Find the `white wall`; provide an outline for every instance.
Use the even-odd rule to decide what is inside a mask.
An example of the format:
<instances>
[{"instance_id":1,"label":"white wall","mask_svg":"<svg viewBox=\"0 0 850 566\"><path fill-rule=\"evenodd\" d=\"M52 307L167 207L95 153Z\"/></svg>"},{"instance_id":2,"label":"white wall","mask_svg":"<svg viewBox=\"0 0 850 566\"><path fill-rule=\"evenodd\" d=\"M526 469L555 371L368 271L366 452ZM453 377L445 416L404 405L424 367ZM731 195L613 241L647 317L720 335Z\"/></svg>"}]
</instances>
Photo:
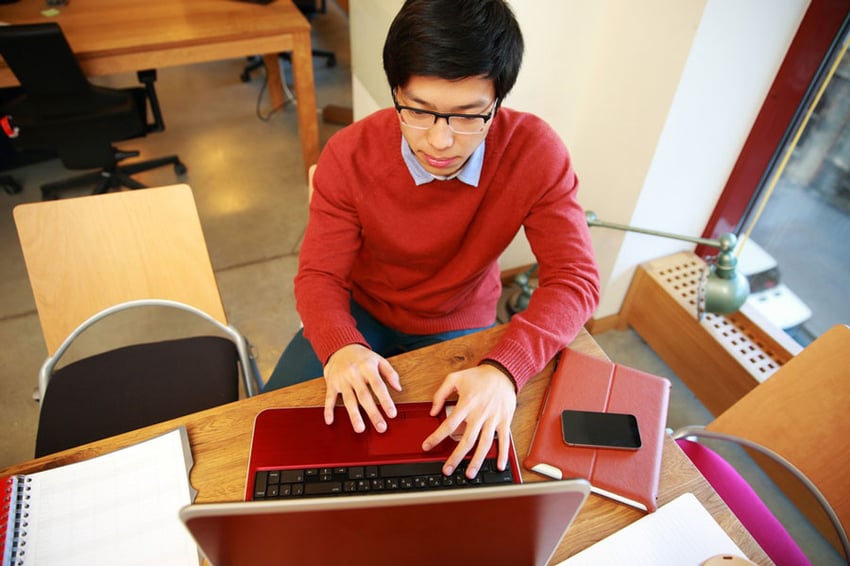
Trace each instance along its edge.
<instances>
[{"instance_id":1,"label":"white wall","mask_svg":"<svg viewBox=\"0 0 850 566\"><path fill-rule=\"evenodd\" d=\"M579 200L603 219L698 236L705 225L809 1L804 0L510 0L526 40L526 52L518 83L504 105L539 114L550 122L570 149L581 184ZM392 103L380 63L384 35L402 0L351 0L351 28L354 114L356 119ZM618 312L635 267L641 262L689 247L680 242L595 228L591 231L602 278L602 300L595 319ZM500 259L503 269L534 262L534 258L521 235Z\"/></svg>"}]
</instances>

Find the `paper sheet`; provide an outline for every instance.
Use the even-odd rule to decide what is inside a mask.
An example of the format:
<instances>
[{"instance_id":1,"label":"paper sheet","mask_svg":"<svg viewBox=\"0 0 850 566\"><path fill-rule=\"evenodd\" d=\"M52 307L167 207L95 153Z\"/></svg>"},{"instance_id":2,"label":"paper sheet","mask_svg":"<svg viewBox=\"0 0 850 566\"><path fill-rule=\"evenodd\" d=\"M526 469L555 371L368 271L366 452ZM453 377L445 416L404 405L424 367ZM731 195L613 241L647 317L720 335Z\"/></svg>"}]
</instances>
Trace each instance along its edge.
<instances>
[{"instance_id":1,"label":"paper sheet","mask_svg":"<svg viewBox=\"0 0 850 566\"><path fill-rule=\"evenodd\" d=\"M24 564L79 565L149 564L168 565L198 565L199 561L196 545L178 517L179 509L193 501L186 458L190 456L185 429L181 428L144 442L102 456L30 475L32 482L31 510Z\"/></svg>"},{"instance_id":2,"label":"paper sheet","mask_svg":"<svg viewBox=\"0 0 850 566\"><path fill-rule=\"evenodd\" d=\"M746 557L743 553L693 494L687 493L661 507L655 512L646 516L559 564L559 566L604 566L608 565L651 566L673 565L682 566L698 566L713 556L724 554Z\"/></svg>"}]
</instances>

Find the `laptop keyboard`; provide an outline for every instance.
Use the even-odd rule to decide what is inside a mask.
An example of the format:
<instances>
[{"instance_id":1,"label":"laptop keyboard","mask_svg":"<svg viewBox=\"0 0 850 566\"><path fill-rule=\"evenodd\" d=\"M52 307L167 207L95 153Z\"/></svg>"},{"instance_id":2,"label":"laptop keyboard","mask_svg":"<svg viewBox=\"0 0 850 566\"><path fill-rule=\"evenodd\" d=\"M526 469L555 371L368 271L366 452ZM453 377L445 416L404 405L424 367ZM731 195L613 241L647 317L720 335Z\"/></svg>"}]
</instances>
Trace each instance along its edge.
<instances>
[{"instance_id":1,"label":"laptop keyboard","mask_svg":"<svg viewBox=\"0 0 850 566\"><path fill-rule=\"evenodd\" d=\"M509 464L505 471L498 471L495 458L487 458L475 478L470 480L464 474L467 461L463 461L451 476L442 475L443 461L327 468L266 470L256 472L253 499L263 500L318 496L356 495L417 490L447 489L513 483L513 475Z\"/></svg>"}]
</instances>

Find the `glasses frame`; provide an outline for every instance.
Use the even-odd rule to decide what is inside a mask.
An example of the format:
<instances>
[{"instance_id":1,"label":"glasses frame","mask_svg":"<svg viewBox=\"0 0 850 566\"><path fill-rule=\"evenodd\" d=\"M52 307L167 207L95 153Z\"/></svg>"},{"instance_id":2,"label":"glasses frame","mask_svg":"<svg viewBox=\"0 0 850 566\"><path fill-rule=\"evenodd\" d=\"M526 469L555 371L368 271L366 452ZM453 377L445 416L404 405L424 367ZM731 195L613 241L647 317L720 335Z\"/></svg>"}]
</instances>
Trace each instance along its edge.
<instances>
[{"instance_id":1,"label":"glasses frame","mask_svg":"<svg viewBox=\"0 0 850 566\"><path fill-rule=\"evenodd\" d=\"M493 118L499 101L498 97L494 99L489 112L485 114L447 113L442 113L419 108L402 105L398 103L395 90L391 91L394 106L399 116L400 123L405 126L414 129L422 131L426 131L432 128L436 124L439 119L445 119L450 130L454 133L460 135L474 135L479 134L484 131L488 122ZM484 124L480 130L473 132L458 131L453 128L451 122L451 117L468 118L483 118ZM408 110L423 114L431 115L434 118L432 124L428 126L417 126L406 123L401 116L401 110Z\"/></svg>"}]
</instances>

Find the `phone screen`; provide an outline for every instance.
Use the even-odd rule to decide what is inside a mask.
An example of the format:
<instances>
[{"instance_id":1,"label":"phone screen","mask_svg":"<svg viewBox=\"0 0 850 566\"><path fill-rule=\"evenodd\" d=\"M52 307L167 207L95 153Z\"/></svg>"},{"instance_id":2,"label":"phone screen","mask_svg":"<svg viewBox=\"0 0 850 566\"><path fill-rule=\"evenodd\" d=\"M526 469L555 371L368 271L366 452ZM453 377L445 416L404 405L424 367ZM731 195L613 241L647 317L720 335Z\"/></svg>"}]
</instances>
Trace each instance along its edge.
<instances>
[{"instance_id":1,"label":"phone screen","mask_svg":"<svg viewBox=\"0 0 850 566\"><path fill-rule=\"evenodd\" d=\"M562 429L564 442L569 445L636 450L642 446L637 421L634 415L628 414L570 410L564 410L561 417Z\"/></svg>"}]
</instances>

